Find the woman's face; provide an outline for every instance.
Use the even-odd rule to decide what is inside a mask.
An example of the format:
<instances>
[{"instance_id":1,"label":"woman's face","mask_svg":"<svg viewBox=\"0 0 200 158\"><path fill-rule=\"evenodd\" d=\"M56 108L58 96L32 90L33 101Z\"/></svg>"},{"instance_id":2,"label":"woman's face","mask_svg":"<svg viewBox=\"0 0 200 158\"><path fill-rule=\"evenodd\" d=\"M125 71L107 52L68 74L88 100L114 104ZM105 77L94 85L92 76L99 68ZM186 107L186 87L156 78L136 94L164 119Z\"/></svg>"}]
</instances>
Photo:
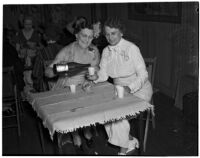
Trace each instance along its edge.
<instances>
[{"instance_id":1,"label":"woman's face","mask_svg":"<svg viewBox=\"0 0 200 158\"><path fill-rule=\"evenodd\" d=\"M105 26L105 34L106 38L109 43L109 44L114 46L114 45L118 44L121 39L123 35L123 34L119 29L115 28L110 28L109 26Z\"/></svg>"},{"instance_id":2,"label":"woman's face","mask_svg":"<svg viewBox=\"0 0 200 158\"><path fill-rule=\"evenodd\" d=\"M30 19L26 19L24 22L24 28L27 30L32 29L32 20Z\"/></svg>"},{"instance_id":3,"label":"woman's face","mask_svg":"<svg viewBox=\"0 0 200 158\"><path fill-rule=\"evenodd\" d=\"M83 29L77 34L76 35L77 40L79 44L82 48L87 48L91 43L93 39L93 30L86 28L84 29Z\"/></svg>"}]
</instances>

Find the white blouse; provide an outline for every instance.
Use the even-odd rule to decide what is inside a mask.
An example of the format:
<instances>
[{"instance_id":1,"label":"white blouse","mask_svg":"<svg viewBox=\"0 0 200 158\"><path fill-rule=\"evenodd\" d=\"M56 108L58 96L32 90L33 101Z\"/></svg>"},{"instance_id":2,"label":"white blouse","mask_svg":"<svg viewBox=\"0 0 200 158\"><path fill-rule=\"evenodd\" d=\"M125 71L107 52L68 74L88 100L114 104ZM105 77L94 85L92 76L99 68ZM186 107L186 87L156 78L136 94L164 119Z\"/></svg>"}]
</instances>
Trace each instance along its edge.
<instances>
[{"instance_id":1,"label":"white blouse","mask_svg":"<svg viewBox=\"0 0 200 158\"><path fill-rule=\"evenodd\" d=\"M98 83L96 82L102 82L108 79L109 76L113 78L114 78L114 80L115 84L119 84L125 86L129 86L129 89L130 87L132 93L133 93L139 90L145 83L148 79L148 73L146 69L145 63L143 58L138 47L134 44L122 38L118 44L114 46L107 46L103 51L102 58L100 64L100 69L98 73L99 78L94 82Z\"/></svg>"}]
</instances>

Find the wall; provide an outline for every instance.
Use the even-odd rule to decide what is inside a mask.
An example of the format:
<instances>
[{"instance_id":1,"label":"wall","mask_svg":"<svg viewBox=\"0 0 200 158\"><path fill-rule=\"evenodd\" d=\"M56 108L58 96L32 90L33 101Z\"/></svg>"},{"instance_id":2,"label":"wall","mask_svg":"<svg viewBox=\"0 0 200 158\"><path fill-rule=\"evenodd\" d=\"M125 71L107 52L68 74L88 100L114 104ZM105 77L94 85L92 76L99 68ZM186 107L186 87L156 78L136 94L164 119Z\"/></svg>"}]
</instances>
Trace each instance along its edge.
<instances>
[{"instance_id":1,"label":"wall","mask_svg":"<svg viewBox=\"0 0 200 158\"><path fill-rule=\"evenodd\" d=\"M198 15L195 9L198 7L198 2L194 3L184 2L182 4L182 23L180 24L162 22L157 22L137 21L128 19L128 4L124 3L92 4L68 4L63 8L63 12L58 13L58 17L62 19L61 22L65 23L71 19L75 16L83 15L89 19L95 18L93 17L104 19L107 17L113 17L117 16L124 20L127 30L125 35L126 35L128 39L134 42L139 46L144 57L157 57L157 67L154 85L167 95L174 97L177 92L177 81L183 76L190 73L194 75L198 76ZM10 24L15 25L17 24L17 20L23 7L24 6L19 7L12 7L12 12L10 12L8 8L4 10L4 25ZM49 15L49 11L52 9L59 12L59 7L57 8L53 5L50 7L43 7L39 4L40 8L30 6L27 10L41 14L40 18L36 18L39 20L48 21L50 16ZM94 6L96 11L91 10Z\"/></svg>"},{"instance_id":2,"label":"wall","mask_svg":"<svg viewBox=\"0 0 200 158\"><path fill-rule=\"evenodd\" d=\"M25 14L26 16L28 14L33 16L34 20L34 24L36 27L41 24L44 25L55 24L59 27L64 27L64 25L71 20L76 16L84 16L88 19L91 19L91 4L58 4L56 5L4 5L3 10L3 26L6 27L11 27L15 29L15 30L18 29L18 20L20 20L20 15L22 19L23 18Z\"/></svg>"},{"instance_id":3,"label":"wall","mask_svg":"<svg viewBox=\"0 0 200 158\"><path fill-rule=\"evenodd\" d=\"M126 33L129 39L137 42L141 50L143 57L157 57L157 67L155 79L155 86L161 91L171 97L175 97L176 93L177 81L180 76L186 73L193 71L193 68L189 68L187 60L188 60L188 56L186 54L192 53L197 55L195 59L197 62L198 50L198 36L192 42L189 37L195 34L199 35L198 34L198 16L195 10L196 4L198 7L198 3L182 3L182 23L180 24L162 22L157 22L137 21L128 19L128 5L124 3L119 4L108 4L108 16L114 17L117 16L124 20L127 29ZM189 41L193 47L195 44L195 51L188 50ZM177 71L182 71L178 77L177 75ZM187 67L187 72L183 72L185 67ZM194 30L194 34L191 33L191 28ZM179 46L175 43L175 42L179 42Z\"/></svg>"}]
</instances>

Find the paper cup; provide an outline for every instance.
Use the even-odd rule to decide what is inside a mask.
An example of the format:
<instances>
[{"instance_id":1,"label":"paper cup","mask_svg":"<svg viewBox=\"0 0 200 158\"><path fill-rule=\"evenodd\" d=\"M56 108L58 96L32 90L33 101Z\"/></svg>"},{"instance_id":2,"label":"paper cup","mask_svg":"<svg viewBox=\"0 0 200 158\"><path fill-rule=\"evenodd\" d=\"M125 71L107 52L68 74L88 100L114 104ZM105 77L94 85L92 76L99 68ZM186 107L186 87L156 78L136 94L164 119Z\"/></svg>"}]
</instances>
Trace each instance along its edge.
<instances>
[{"instance_id":1,"label":"paper cup","mask_svg":"<svg viewBox=\"0 0 200 158\"><path fill-rule=\"evenodd\" d=\"M116 85L115 87L116 89L116 93L119 99L120 98L124 98L124 87L119 85Z\"/></svg>"},{"instance_id":2,"label":"paper cup","mask_svg":"<svg viewBox=\"0 0 200 158\"><path fill-rule=\"evenodd\" d=\"M91 76L95 74L95 68L93 67L89 67L88 70L90 76L91 74Z\"/></svg>"},{"instance_id":3,"label":"paper cup","mask_svg":"<svg viewBox=\"0 0 200 158\"><path fill-rule=\"evenodd\" d=\"M70 89L71 93L76 93L76 85L70 85Z\"/></svg>"}]
</instances>

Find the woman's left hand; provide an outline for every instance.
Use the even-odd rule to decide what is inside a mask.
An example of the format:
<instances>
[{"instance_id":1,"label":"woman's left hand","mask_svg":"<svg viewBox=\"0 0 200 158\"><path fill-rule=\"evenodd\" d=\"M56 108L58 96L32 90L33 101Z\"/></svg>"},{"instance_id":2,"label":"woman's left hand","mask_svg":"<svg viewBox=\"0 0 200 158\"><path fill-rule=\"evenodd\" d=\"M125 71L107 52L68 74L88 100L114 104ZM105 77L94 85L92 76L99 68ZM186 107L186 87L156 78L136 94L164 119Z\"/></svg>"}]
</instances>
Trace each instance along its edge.
<instances>
[{"instance_id":1,"label":"woman's left hand","mask_svg":"<svg viewBox=\"0 0 200 158\"><path fill-rule=\"evenodd\" d=\"M87 73L86 76L87 79L91 81L94 81L98 79L98 76L96 72L94 75L89 75L89 73Z\"/></svg>"},{"instance_id":2,"label":"woman's left hand","mask_svg":"<svg viewBox=\"0 0 200 158\"><path fill-rule=\"evenodd\" d=\"M91 87L95 84L91 81L87 81L87 79L82 85L83 90L86 91L90 91Z\"/></svg>"}]
</instances>

